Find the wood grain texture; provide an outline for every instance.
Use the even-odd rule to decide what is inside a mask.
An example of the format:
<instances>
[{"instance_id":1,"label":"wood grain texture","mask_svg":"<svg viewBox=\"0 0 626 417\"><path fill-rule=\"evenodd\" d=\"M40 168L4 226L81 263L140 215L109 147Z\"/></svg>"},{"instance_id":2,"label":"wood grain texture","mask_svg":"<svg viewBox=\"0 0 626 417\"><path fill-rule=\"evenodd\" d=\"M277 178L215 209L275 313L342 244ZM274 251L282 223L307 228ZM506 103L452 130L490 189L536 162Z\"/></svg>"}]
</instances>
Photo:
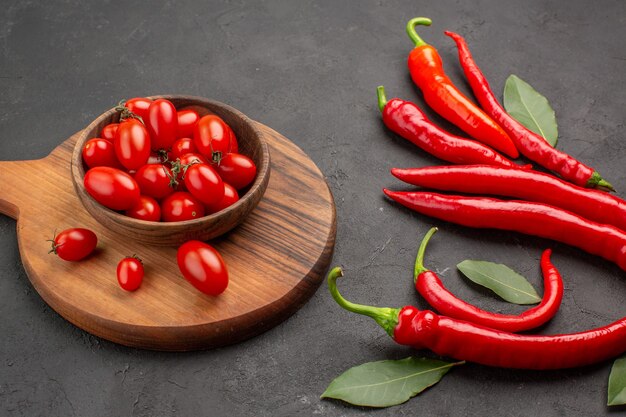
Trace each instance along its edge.
<instances>
[{"instance_id":1,"label":"wood grain texture","mask_svg":"<svg viewBox=\"0 0 626 417\"><path fill-rule=\"evenodd\" d=\"M80 132L68 139L44 159L34 161L0 162L0 212L17 219L18 242L23 263L32 285L49 305L66 319L90 333L121 344L148 349L180 351L209 348L235 343L265 331L290 316L309 299L319 286L332 256L336 232L335 209L331 193L319 169L298 147L276 132L256 123L270 148L272 159L272 173L266 193L260 203L244 223L211 243L219 250L228 266L230 279L229 287L221 296L211 297L200 293L182 278L176 264L176 247L145 246L108 230L90 216L76 196L70 176L70 156ZM48 254L53 233L71 227L86 227L97 233L99 240L97 251L84 261L73 263ZM124 292L117 284L115 270L120 259L135 253L144 260L146 275L141 288L133 293Z\"/></svg>"},{"instance_id":2,"label":"wood grain texture","mask_svg":"<svg viewBox=\"0 0 626 417\"><path fill-rule=\"evenodd\" d=\"M238 138L239 152L251 158L257 167L257 174L254 182L241 193L239 201L220 212L187 221L173 222L149 222L132 218L109 209L96 202L87 192L83 184L86 168L82 160L82 150L86 142L93 137L98 137L103 127L110 123L118 123L120 113L114 109L109 110L99 116L81 132L76 141L71 158L72 181L79 199L89 213L107 228L117 233L150 245L169 246L179 244L189 240L206 240L215 238L232 229L245 220L262 198L270 179L270 152L262 134L253 121L236 109L223 103L201 97L173 95L151 96L151 99L164 98L170 100L178 110L189 109L197 111L199 115L216 114L232 128Z\"/></svg>"}]
</instances>

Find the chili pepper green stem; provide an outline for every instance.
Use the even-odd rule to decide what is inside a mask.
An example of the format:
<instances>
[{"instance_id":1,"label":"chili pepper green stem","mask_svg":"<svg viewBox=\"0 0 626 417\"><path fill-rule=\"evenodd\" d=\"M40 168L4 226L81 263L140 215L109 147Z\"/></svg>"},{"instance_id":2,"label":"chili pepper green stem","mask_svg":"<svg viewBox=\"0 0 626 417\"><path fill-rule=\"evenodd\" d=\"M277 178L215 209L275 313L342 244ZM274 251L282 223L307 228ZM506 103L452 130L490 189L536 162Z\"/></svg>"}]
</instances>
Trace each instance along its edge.
<instances>
[{"instance_id":1,"label":"chili pepper green stem","mask_svg":"<svg viewBox=\"0 0 626 417\"><path fill-rule=\"evenodd\" d=\"M614 187L608 181L604 180L600 174L595 170L592 175L587 182L586 186L592 188L596 188L609 191L616 191Z\"/></svg>"},{"instance_id":2,"label":"chili pepper green stem","mask_svg":"<svg viewBox=\"0 0 626 417\"><path fill-rule=\"evenodd\" d=\"M335 300L342 308L355 313L371 317L392 337L394 336L394 330L398 323L398 316L401 309L387 308L382 308L357 304L351 302L344 299L339 292L337 288L336 282L338 278L343 276L343 270L339 267L335 267L328 273L328 284L330 292Z\"/></svg>"},{"instance_id":3,"label":"chili pepper green stem","mask_svg":"<svg viewBox=\"0 0 626 417\"><path fill-rule=\"evenodd\" d=\"M438 231L438 227L432 227L427 233L424 237L419 247L415 263L414 272L414 282L417 281L417 277L422 273L428 271L428 269L424 267L423 262L426 248L429 241L434 234Z\"/></svg>"},{"instance_id":4,"label":"chili pepper green stem","mask_svg":"<svg viewBox=\"0 0 626 417\"><path fill-rule=\"evenodd\" d=\"M379 86L377 87L378 105L379 109L381 113L382 113L387 103L387 100L384 86Z\"/></svg>"},{"instance_id":5,"label":"chili pepper green stem","mask_svg":"<svg viewBox=\"0 0 626 417\"><path fill-rule=\"evenodd\" d=\"M406 30L409 37L415 44L416 48L417 47L427 44L418 35L415 30L415 26L420 25L430 26L432 24L432 20L428 18L424 17L416 17L408 21L406 26Z\"/></svg>"}]
</instances>

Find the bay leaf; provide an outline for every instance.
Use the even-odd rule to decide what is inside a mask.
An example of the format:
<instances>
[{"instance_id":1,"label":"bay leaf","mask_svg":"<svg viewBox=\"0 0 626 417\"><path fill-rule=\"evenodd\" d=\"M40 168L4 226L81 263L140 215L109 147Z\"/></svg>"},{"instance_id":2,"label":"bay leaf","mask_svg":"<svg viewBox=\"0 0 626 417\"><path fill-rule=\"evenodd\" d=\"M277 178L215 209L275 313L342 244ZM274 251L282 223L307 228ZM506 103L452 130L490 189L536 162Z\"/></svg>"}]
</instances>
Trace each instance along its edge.
<instances>
[{"instance_id":1,"label":"bay leaf","mask_svg":"<svg viewBox=\"0 0 626 417\"><path fill-rule=\"evenodd\" d=\"M608 398L607 405L612 406L626 404L626 357L621 357L623 358L616 359L612 367L609 378L608 389Z\"/></svg>"}]
</instances>

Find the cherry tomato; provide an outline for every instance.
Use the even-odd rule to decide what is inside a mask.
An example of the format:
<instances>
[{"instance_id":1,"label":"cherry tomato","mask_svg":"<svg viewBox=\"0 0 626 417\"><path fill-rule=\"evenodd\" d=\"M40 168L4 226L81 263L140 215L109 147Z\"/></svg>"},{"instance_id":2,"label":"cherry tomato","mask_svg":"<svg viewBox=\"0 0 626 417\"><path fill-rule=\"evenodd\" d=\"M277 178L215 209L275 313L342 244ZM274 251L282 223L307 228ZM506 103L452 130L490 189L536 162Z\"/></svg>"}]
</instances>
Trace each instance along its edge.
<instances>
[{"instance_id":1,"label":"cherry tomato","mask_svg":"<svg viewBox=\"0 0 626 417\"><path fill-rule=\"evenodd\" d=\"M197 163L210 164L209 159L208 159L203 155L202 155L195 153L187 153L180 157L180 161L181 165L189 165L195 163Z\"/></svg>"},{"instance_id":2,"label":"cherry tomato","mask_svg":"<svg viewBox=\"0 0 626 417\"><path fill-rule=\"evenodd\" d=\"M144 276L144 269L142 260L135 256L123 258L118 264L117 269L117 279L121 288L127 291L136 291L140 286Z\"/></svg>"},{"instance_id":3,"label":"cherry tomato","mask_svg":"<svg viewBox=\"0 0 626 417\"><path fill-rule=\"evenodd\" d=\"M226 266L220 254L211 246L199 241L193 240L187 242L180 246L177 252L177 262L180 270L184 278L192 284L198 290L206 294L215 296L224 292L228 285L228 274Z\"/></svg>"},{"instance_id":4,"label":"cherry tomato","mask_svg":"<svg viewBox=\"0 0 626 417\"><path fill-rule=\"evenodd\" d=\"M136 170L146 163L150 155L150 145L151 141L147 131L141 122L134 119L129 119L121 123L117 131L114 143L117 158L124 167L129 170Z\"/></svg>"},{"instance_id":5,"label":"cherry tomato","mask_svg":"<svg viewBox=\"0 0 626 417\"><path fill-rule=\"evenodd\" d=\"M122 165L118 161L115 153L115 149L113 143L106 139L98 138L93 138L87 141L82 151L82 156L83 160L88 167L91 168L99 166L106 166L123 169Z\"/></svg>"},{"instance_id":6,"label":"cherry tomato","mask_svg":"<svg viewBox=\"0 0 626 417\"><path fill-rule=\"evenodd\" d=\"M145 195L141 195L137 203L132 207L130 209L126 210L125 214L130 217L142 220L155 222L159 222L161 217L161 211L159 203L153 198Z\"/></svg>"},{"instance_id":7,"label":"cherry tomato","mask_svg":"<svg viewBox=\"0 0 626 417\"><path fill-rule=\"evenodd\" d=\"M172 144L171 156L171 160L177 160L175 159L180 158L185 154L197 152L197 150L192 139L188 138L181 138L177 140Z\"/></svg>"},{"instance_id":8,"label":"cherry tomato","mask_svg":"<svg viewBox=\"0 0 626 417\"><path fill-rule=\"evenodd\" d=\"M224 186L222 180L213 167L207 164L193 164L187 168L184 178L185 185L188 191L202 203L208 205L216 204L224 197Z\"/></svg>"},{"instance_id":9,"label":"cherry tomato","mask_svg":"<svg viewBox=\"0 0 626 417\"><path fill-rule=\"evenodd\" d=\"M204 216L204 207L201 202L200 202L188 192L175 192L164 199L161 204L161 217L164 222L175 222L196 219Z\"/></svg>"},{"instance_id":10,"label":"cherry tomato","mask_svg":"<svg viewBox=\"0 0 626 417\"><path fill-rule=\"evenodd\" d=\"M112 123L107 125L102 129L102 130L100 134L101 137L110 141L114 141L116 133L119 126L119 124L117 123Z\"/></svg>"},{"instance_id":11,"label":"cherry tomato","mask_svg":"<svg viewBox=\"0 0 626 417\"><path fill-rule=\"evenodd\" d=\"M97 236L90 230L82 228L71 228L63 231L58 234L51 240L52 244L52 248L49 252L57 255L62 259L68 261L78 261L85 258L93 252L97 244Z\"/></svg>"},{"instance_id":12,"label":"cherry tomato","mask_svg":"<svg viewBox=\"0 0 626 417\"><path fill-rule=\"evenodd\" d=\"M229 134L229 144L228 153L237 153L239 152L238 143L236 136L234 132L230 126L226 125L228 126Z\"/></svg>"},{"instance_id":13,"label":"cherry tomato","mask_svg":"<svg viewBox=\"0 0 626 417\"><path fill-rule=\"evenodd\" d=\"M210 214L216 213L230 206L239 200L239 196L236 189L229 184L224 182L224 195L222 199L217 203L210 205L205 205L205 213Z\"/></svg>"},{"instance_id":14,"label":"cherry tomato","mask_svg":"<svg viewBox=\"0 0 626 417\"><path fill-rule=\"evenodd\" d=\"M196 123L199 121L200 117L198 113L194 110L188 109L177 111L178 127L178 138L191 137L193 134Z\"/></svg>"},{"instance_id":15,"label":"cherry tomato","mask_svg":"<svg viewBox=\"0 0 626 417\"><path fill-rule=\"evenodd\" d=\"M245 155L234 153L230 153L223 156L220 162L217 166L217 170L222 179L226 182L230 184L238 190L240 190L252 183L256 175L256 166L252 160Z\"/></svg>"},{"instance_id":16,"label":"cherry tomato","mask_svg":"<svg viewBox=\"0 0 626 417\"><path fill-rule=\"evenodd\" d=\"M142 194L158 199L165 197L173 192L173 188L169 186L172 175L171 169L162 164L147 164L143 166L135 173L134 178L137 182Z\"/></svg>"},{"instance_id":17,"label":"cherry tomato","mask_svg":"<svg viewBox=\"0 0 626 417\"><path fill-rule=\"evenodd\" d=\"M144 123L147 123L148 117L148 111L149 107L152 102L152 100L145 98L137 97L129 99L125 102L125 106L133 113L141 117Z\"/></svg>"},{"instance_id":18,"label":"cherry tomato","mask_svg":"<svg viewBox=\"0 0 626 417\"><path fill-rule=\"evenodd\" d=\"M127 173L115 168L107 167L95 167L87 171L84 178L84 185L87 192L100 204L113 210L126 210L135 205L140 195L140 190L136 181Z\"/></svg>"},{"instance_id":19,"label":"cherry tomato","mask_svg":"<svg viewBox=\"0 0 626 417\"><path fill-rule=\"evenodd\" d=\"M220 152L222 156L229 152L233 135L231 135L231 130L225 122L219 117L215 115L206 115L200 119L196 125L194 132L194 142L199 152L212 160L214 152Z\"/></svg>"},{"instance_id":20,"label":"cherry tomato","mask_svg":"<svg viewBox=\"0 0 626 417\"><path fill-rule=\"evenodd\" d=\"M145 121L152 141L152 150L169 149L177 137L178 123L177 113L175 107L170 101L163 99L158 99L151 103L148 112L148 119Z\"/></svg>"}]
</instances>

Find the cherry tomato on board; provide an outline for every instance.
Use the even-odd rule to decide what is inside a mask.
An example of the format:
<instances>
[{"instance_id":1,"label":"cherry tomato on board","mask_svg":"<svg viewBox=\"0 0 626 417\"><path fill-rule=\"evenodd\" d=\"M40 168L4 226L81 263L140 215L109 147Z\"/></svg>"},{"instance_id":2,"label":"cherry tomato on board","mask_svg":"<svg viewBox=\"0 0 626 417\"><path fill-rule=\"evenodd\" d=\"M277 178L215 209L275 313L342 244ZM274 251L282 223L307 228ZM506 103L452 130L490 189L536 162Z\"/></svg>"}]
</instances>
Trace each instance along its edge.
<instances>
[{"instance_id":1,"label":"cherry tomato on board","mask_svg":"<svg viewBox=\"0 0 626 417\"><path fill-rule=\"evenodd\" d=\"M107 125L101 130L100 137L101 137L110 141L113 141L115 137L117 130L119 126L119 123L112 123Z\"/></svg>"},{"instance_id":2,"label":"cherry tomato on board","mask_svg":"<svg viewBox=\"0 0 626 417\"><path fill-rule=\"evenodd\" d=\"M106 139L100 138L92 138L87 141L82 151L82 159L89 168L93 168L99 166L107 166L120 169L123 169L122 165L118 162L113 143Z\"/></svg>"},{"instance_id":3,"label":"cherry tomato on board","mask_svg":"<svg viewBox=\"0 0 626 417\"><path fill-rule=\"evenodd\" d=\"M224 186L222 180L214 168L207 164L193 164L188 167L184 176L185 186L190 193L201 202L206 205L216 204L224 197Z\"/></svg>"},{"instance_id":4,"label":"cherry tomato on board","mask_svg":"<svg viewBox=\"0 0 626 417\"><path fill-rule=\"evenodd\" d=\"M87 171L84 178L84 185L87 192L100 204L113 210L126 210L135 205L140 195L140 190L136 181L127 173L115 168L107 167L95 167Z\"/></svg>"},{"instance_id":5,"label":"cherry tomato on board","mask_svg":"<svg viewBox=\"0 0 626 417\"><path fill-rule=\"evenodd\" d=\"M244 155L235 153L230 153L223 156L220 162L217 166L217 170L222 179L226 182L230 184L238 190L240 190L252 183L256 175L256 166L250 158Z\"/></svg>"},{"instance_id":6,"label":"cherry tomato on board","mask_svg":"<svg viewBox=\"0 0 626 417\"><path fill-rule=\"evenodd\" d=\"M155 222L159 222L161 217L161 211L159 203L153 198L145 195L141 195L139 199L135 205L129 209L125 211L125 214L130 217L142 220Z\"/></svg>"},{"instance_id":7,"label":"cherry tomato on board","mask_svg":"<svg viewBox=\"0 0 626 417\"><path fill-rule=\"evenodd\" d=\"M228 272L225 264L221 256L212 246L200 241L193 240L187 242L180 246L177 252L177 262L180 270L184 278L192 284L198 290L206 294L215 296L224 292L228 285Z\"/></svg>"},{"instance_id":8,"label":"cherry tomato on board","mask_svg":"<svg viewBox=\"0 0 626 417\"><path fill-rule=\"evenodd\" d=\"M161 217L164 222L175 222L196 219L204 216L204 207L201 202L200 202L188 192L176 192L166 197L161 203Z\"/></svg>"},{"instance_id":9,"label":"cherry tomato on board","mask_svg":"<svg viewBox=\"0 0 626 417\"><path fill-rule=\"evenodd\" d=\"M121 123L117 131L114 143L117 158L124 167L129 170L136 170L146 163L150 155L150 145L151 141L147 131L143 124L135 119L129 119Z\"/></svg>"},{"instance_id":10,"label":"cherry tomato on board","mask_svg":"<svg viewBox=\"0 0 626 417\"><path fill-rule=\"evenodd\" d=\"M170 182L173 175L170 168L162 164L146 164L137 170L134 177L141 191L141 194L149 196L158 199L164 198L175 190L170 186Z\"/></svg>"},{"instance_id":11,"label":"cherry tomato on board","mask_svg":"<svg viewBox=\"0 0 626 417\"><path fill-rule=\"evenodd\" d=\"M224 195L222 199L218 202L214 204L210 205L205 205L205 213L210 214L216 213L230 206L239 200L239 196L236 189L229 184L224 181Z\"/></svg>"},{"instance_id":12,"label":"cherry tomato on board","mask_svg":"<svg viewBox=\"0 0 626 417\"><path fill-rule=\"evenodd\" d=\"M192 139L187 137L182 138L178 139L172 144L171 155L171 160L175 160L182 157L184 155L189 153L193 153L198 152Z\"/></svg>"},{"instance_id":13,"label":"cherry tomato on board","mask_svg":"<svg viewBox=\"0 0 626 417\"><path fill-rule=\"evenodd\" d=\"M127 291L136 291L140 286L144 276L144 269L142 260L134 255L122 259L118 264L117 269L117 279L121 288Z\"/></svg>"},{"instance_id":14,"label":"cherry tomato on board","mask_svg":"<svg viewBox=\"0 0 626 417\"><path fill-rule=\"evenodd\" d=\"M177 111L174 106L169 100L162 99L158 99L151 103L148 112L148 119L144 120L152 141L151 144L153 150L165 149L169 149L174 141L177 139L178 121Z\"/></svg>"},{"instance_id":15,"label":"cherry tomato on board","mask_svg":"<svg viewBox=\"0 0 626 417\"><path fill-rule=\"evenodd\" d=\"M57 255L62 259L66 261L78 261L85 258L93 252L97 244L97 236L90 230L82 228L70 228L59 233L49 242L52 242L52 248L49 252Z\"/></svg>"},{"instance_id":16,"label":"cherry tomato on board","mask_svg":"<svg viewBox=\"0 0 626 417\"><path fill-rule=\"evenodd\" d=\"M199 152L213 161L213 153L218 152L224 155L231 149L231 138L235 136L231 134L231 128L219 117L213 114L202 117L198 122L194 130L194 142Z\"/></svg>"},{"instance_id":17,"label":"cherry tomato on board","mask_svg":"<svg viewBox=\"0 0 626 417\"><path fill-rule=\"evenodd\" d=\"M177 112L178 125L177 136L178 138L191 137L193 134L196 123L199 121L200 117L198 113L194 110L189 109L185 109Z\"/></svg>"},{"instance_id":18,"label":"cherry tomato on board","mask_svg":"<svg viewBox=\"0 0 626 417\"><path fill-rule=\"evenodd\" d=\"M137 98L132 98L126 101L124 105L133 113L142 118L143 122L147 124L148 115L148 111L149 107L152 102L152 100L145 98L139 97L135 97Z\"/></svg>"}]
</instances>

